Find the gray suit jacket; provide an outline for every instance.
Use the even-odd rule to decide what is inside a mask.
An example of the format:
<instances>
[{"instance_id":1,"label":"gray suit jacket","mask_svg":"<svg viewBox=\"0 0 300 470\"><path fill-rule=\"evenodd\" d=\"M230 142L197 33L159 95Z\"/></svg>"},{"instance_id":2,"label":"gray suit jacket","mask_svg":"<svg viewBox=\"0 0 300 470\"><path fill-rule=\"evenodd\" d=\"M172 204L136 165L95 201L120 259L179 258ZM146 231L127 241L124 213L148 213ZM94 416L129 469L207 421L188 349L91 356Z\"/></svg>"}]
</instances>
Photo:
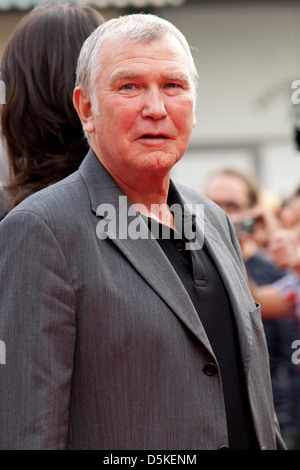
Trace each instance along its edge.
<instances>
[{"instance_id":1,"label":"gray suit jacket","mask_svg":"<svg viewBox=\"0 0 300 470\"><path fill-rule=\"evenodd\" d=\"M168 260L155 240L115 238L109 223L107 238L100 240L99 222L101 218L96 215L98 204L113 204L118 214L121 191L91 150L79 170L64 180L30 197L11 212L0 224L0 271L1 281L0 304L0 339L6 346L6 363L0 365L0 449L126 449L177 450L216 449L228 442L221 378L219 374L209 376L203 373L204 364L216 360L200 320L187 293ZM194 202L205 205L205 241L229 293L237 325L254 424L261 448L283 448L273 407L267 348L259 309L250 295L237 241L225 213L201 195L188 189L180 188L180 194L187 203Z\"/></svg>"}]
</instances>

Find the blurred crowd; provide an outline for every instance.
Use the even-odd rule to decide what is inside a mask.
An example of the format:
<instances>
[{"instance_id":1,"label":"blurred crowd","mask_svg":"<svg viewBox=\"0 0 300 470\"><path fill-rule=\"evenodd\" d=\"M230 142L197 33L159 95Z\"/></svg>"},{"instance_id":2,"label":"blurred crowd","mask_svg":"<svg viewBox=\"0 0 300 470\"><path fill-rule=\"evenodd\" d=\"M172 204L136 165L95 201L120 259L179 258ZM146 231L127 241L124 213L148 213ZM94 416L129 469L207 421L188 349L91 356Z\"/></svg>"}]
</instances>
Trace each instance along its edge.
<instances>
[{"instance_id":1,"label":"blurred crowd","mask_svg":"<svg viewBox=\"0 0 300 470\"><path fill-rule=\"evenodd\" d=\"M295 346L299 337L300 305L300 186L283 201L277 195L260 188L254 175L231 168L226 168L215 172L208 177L204 193L226 211L235 228L239 240L251 290L254 298L261 306L262 317L270 356L270 364L275 406L282 434L289 449L300 449L300 369L293 355Z\"/></svg>"}]
</instances>

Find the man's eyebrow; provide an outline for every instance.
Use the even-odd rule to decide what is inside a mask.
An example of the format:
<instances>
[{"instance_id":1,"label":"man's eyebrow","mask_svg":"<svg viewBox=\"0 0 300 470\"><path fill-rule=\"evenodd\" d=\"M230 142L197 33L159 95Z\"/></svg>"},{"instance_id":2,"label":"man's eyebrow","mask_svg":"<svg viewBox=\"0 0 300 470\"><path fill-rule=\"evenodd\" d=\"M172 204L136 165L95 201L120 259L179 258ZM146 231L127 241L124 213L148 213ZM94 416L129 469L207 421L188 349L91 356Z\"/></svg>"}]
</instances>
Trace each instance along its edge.
<instances>
[{"instance_id":1,"label":"man's eyebrow","mask_svg":"<svg viewBox=\"0 0 300 470\"><path fill-rule=\"evenodd\" d=\"M184 73L176 72L172 72L165 74L164 77L166 80L175 81L179 81L188 84L190 83L190 79L188 75Z\"/></svg>"},{"instance_id":2,"label":"man's eyebrow","mask_svg":"<svg viewBox=\"0 0 300 470\"><path fill-rule=\"evenodd\" d=\"M178 81L183 83L187 85L190 85L190 79L188 74L179 72L171 72L162 75L162 78L167 81ZM122 72L118 72L111 77L111 83L114 84L118 82L119 81L126 79L136 79L141 77L142 75L138 73L126 71L120 71Z\"/></svg>"},{"instance_id":3,"label":"man's eyebrow","mask_svg":"<svg viewBox=\"0 0 300 470\"><path fill-rule=\"evenodd\" d=\"M117 72L117 73L112 75L111 79L111 83L113 84L116 83L121 80L126 79L133 79L141 77L139 76L141 75L137 73L133 73L128 71L123 71L125 72Z\"/></svg>"}]
</instances>

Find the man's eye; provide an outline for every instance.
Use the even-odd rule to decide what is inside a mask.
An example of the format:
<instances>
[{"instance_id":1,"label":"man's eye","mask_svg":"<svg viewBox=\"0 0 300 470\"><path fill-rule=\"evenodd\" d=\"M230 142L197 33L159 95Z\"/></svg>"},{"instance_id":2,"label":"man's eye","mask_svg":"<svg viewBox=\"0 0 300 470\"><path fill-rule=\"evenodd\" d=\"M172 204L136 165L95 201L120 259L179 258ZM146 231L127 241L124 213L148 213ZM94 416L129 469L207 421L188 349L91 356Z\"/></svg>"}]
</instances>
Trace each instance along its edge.
<instances>
[{"instance_id":1,"label":"man's eye","mask_svg":"<svg viewBox=\"0 0 300 470\"><path fill-rule=\"evenodd\" d=\"M169 88L175 88L179 87L179 85L175 83L168 83L167 86Z\"/></svg>"},{"instance_id":2,"label":"man's eye","mask_svg":"<svg viewBox=\"0 0 300 470\"><path fill-rule=\"evenodd\" d=\"M122 86L122 89L129 90L131 90L135 88L133 84L126 84Z\"/></svg>"}]
</instances>

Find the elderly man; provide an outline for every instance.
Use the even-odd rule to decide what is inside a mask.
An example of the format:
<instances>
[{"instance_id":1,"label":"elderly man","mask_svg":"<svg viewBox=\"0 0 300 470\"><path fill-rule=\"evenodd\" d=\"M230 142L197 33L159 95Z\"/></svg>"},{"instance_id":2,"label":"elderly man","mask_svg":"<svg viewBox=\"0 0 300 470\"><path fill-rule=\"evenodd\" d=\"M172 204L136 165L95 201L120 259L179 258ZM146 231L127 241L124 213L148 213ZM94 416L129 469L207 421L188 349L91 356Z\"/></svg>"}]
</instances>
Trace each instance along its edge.
<instances>
[{"instance_id":1,"label":"elderly man","mask_svg":"<svg viewBox=\"0 0 300 470\"><path fill-rule=\"evenodd\" d=\"M274 414L267 352L259 310L250 293L234 231L224 212L205 197L170 182L170 170L185 153L195 121L194 112L197 75L188 44L182 34L170 23L152 15L137 14L110 20L98 28L85 43L79 58L74 102L91 147L79 170L64 180L30 197L7 215L0 228L1 261L0 338L6 345L6 363L0 366L0 440L2 448L47 449L138 449L175 450L284 448Z\"/></svg>"}]
</instances>

